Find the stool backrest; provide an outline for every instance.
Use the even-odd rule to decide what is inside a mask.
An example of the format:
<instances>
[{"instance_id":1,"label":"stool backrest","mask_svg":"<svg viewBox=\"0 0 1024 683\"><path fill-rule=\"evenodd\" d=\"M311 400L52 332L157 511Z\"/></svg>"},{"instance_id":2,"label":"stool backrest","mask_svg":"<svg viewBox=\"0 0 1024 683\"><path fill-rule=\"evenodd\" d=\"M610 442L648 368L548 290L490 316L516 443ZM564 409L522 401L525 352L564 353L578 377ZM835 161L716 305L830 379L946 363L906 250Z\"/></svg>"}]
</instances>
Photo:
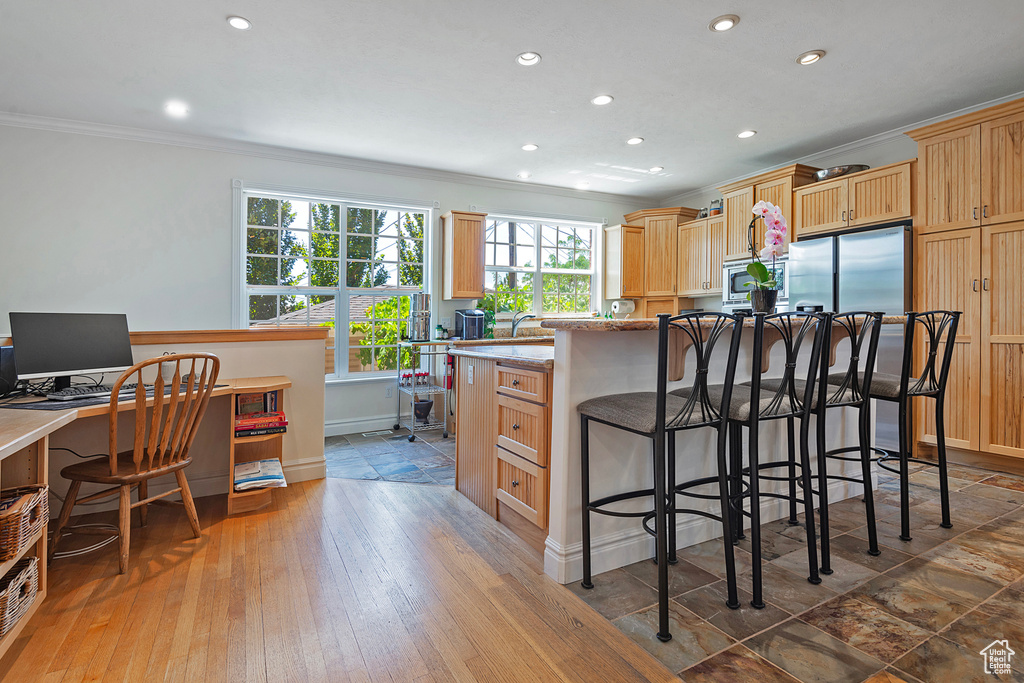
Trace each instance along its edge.
<instances>
[{"instance_id":1,"label":"stool backrest","mask_svg":"<svg viewBox=\"0 0 1024 683\"><path fill-rule=\"evenodd\" d=\"M900 391L901 396L911 395L924 396L939 396L944 395L955 343L959 320L961 312L957 311L936 310L925 312L909 312L906 319L903 363ZM920 334L924 344L925 354L924 365L915 382L911 386L910 381L913 375L913 356L915 339ZM939 346L943 347L941 357L939 355Z\"/></svg>"},{"instance_id":2,"label":"stool backrest","mask_svg":"<svg viewBox=\"0 0 1024 683\"><path fill-rule=\"evenodd\" d=\"M191 353L160 356L139 362L124 372L113 385L111 396L109 426L109 458L112 476L118 472L118 409L120 387L129 380L137 385L134 394L129 400L135 400L135 413L132 457L136 474L167 466L189 457L189 450L199 425L204 415L219 373L220 362L217 356L207 353ZM173 363L174 371L171 382L165 383L158 366L153 386L153 406L146 414L147 393L143 381L143 370L151 365Z\"/></svg>"},{"instance_id":3,"label":"stool backrest","mask_svg":"<svg viewBox=\"0 0 1024 683\"><path fill-rule=\"evenodd\" d=\"M659 315L658 420L664 420L663 428L672 429L685 424L690 427L715 424L721 420L724 406L729 406L742 333L744 316L713 312L698 312L671 317L666 314ZM666 415L665 406L665 396L667 392L669 343L669 333L683 335L683 344L675 346L694 349L695 367L690 391L682 408ZM708 395L708 377L713 359L721 359L724 355L725 371L723 381L724 396L719 400ZM718 345L727 338L729 347L724 353Z\"/></svg>"},{"instance_id":4,"label":"stool backrest","mask_svg":"<svg viewBox=\"0 0 1024 683\"><path fill-rule=\"evenodd\" d=\"M750 423L760 419L767 419L806 415L813 402L815 384L824 346L825 331L831 324L831 313L806 312L783 312L774 314L755 313L754 342L752 353L752 371L750 393ZM785 363L782 377L776 390L761 395L761 375L768 349L781 344L784 351ZM796 379L802 379L805 383L802 391L797 390Z\"/></svg>"},{"instance_id":5,"label":"stool backrest","mask_svg":"<svg viewBox=\"0 0 1024 683\"><path fill-rule=\"evenodd\" d=\"M883 314L879 312L856 311L832 314L831 325L824 330L825 336L820 365L819 392L819 410L824 410L825 405L860 405L869 395L875 364ZM826 353L830 358L836 346L845 338L850 340L850 354L845 373L839 382L829 382L830 364L825 359Z\"/></svg>"}]
</instances>

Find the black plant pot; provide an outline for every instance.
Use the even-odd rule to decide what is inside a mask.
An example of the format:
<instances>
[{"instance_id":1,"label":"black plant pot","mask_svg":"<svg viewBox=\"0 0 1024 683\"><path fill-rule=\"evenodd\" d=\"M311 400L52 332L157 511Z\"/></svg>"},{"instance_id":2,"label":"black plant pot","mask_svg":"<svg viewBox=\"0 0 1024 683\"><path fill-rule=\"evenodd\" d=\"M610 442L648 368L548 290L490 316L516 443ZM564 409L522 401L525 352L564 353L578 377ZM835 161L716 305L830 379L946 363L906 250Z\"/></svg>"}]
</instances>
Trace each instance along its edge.
<instances>
[{"instance_id":1,"label":"black plant pot","mask_svg":"<svg viewBox=\"0 0 1024 683\"><path fill-rule=\"evenodd\" d=\"M751 292L751 298L752 308L755 313L761 312L771 314L775 312L778 290L754 288Z\"/></svg>"}]
</instances>

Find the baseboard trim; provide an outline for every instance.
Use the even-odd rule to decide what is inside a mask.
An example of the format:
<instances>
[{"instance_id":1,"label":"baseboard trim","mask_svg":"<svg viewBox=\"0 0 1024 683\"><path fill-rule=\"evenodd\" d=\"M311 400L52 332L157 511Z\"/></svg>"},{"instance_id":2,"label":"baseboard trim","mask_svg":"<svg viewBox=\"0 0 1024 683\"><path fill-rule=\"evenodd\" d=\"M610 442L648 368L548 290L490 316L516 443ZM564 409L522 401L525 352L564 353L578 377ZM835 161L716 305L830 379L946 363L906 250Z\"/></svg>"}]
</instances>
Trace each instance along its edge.
<instances>
[{"instance_id":1,"label":"baseboard trim","mask_svg":"<svg viewBox=\"0 0 1024 683\"><path fill-rule=\"evenodd\" d=\"M329 437L388 429L393 429L396 419L394 414L387 414L366 417L333 420L325 422L325 436Z\"/></svg>"}]
</instances>

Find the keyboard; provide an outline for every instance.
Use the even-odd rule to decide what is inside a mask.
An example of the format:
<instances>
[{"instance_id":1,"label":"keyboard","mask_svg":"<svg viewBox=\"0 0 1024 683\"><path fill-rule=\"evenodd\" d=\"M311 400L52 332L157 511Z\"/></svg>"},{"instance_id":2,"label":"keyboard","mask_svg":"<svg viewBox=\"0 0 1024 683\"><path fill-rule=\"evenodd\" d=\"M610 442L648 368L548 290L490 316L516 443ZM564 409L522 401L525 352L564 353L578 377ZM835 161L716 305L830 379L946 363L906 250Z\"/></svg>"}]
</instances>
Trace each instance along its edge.
<instances>
[{"instance_id":1,"label":"keyboard","mask_svg":"<svg viewBox=\"0 0 1024 683\"><path fill-rule=\"evenodd\" d=\"M68 401L69 400L100 397L105 398L110 397L113 389L113 385L76 385L54 392L45 395L48 400ZM119 392L119 397L123 397L127 394L134 394L137 385L134 383L129 384L123 384Z\"/></svg>"}]
</instances>

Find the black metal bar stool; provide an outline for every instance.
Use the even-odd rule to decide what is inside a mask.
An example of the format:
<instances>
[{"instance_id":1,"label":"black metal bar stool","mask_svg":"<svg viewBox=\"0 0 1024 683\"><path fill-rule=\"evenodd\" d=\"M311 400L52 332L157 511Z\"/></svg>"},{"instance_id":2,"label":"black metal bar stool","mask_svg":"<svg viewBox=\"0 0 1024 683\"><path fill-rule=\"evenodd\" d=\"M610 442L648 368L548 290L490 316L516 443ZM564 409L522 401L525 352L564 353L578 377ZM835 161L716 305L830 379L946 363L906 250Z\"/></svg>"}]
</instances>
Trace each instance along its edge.
<instances>
[{"instance_id":1,"label":"black metal bar stool","mask_svg":"<svg viewBox=\"0 0 1024 683\"><path fill-rule=\"evenodd\" d=\"M742 385L749 393L738 388L733 392L727 415L730 447L730 499L733 506L731 527L735 532L735 539L742 538L743 517L751 519L752 563L752 606L763 609L762 560L760 545L760 504L763 496L795 501L797 488L802 489L808 555L809 583L820 583L815 532L809 448L809 421L825 336L822 331L830 325L830 313L785 312L771 315L755 314L751 381ZM797 464L791 437L790 457L781 461L760 462L759 435L761 421L800 418L800 460ZM772 382L774 389L762 385L761 373L769 350L778 343L783 345L785 361L783 376ZM790 482L790 493L761 492L760 479ZM741 431L745 425L748 430L748 467L742 467ZM793 474L780 476L763 473L782 467ZM743 500L750 500L750 512L744 510Z\"/></svg>"},{"instance_id":2,"label":"black metal bar stool","mask_svg":"<svg viewBox=\"0 0 1024 683\"><path fill-rule=\"evenodd\" d=\"M899 437L899 453L895 454L877 447L872 450L884 454L876 459L880 467L899 475L901 500L901 540L910 542L909 490L908 467L911 462L937 467L940 473L941 527L951 528L944 428L944 402L946 386L961 312L938 310L926 312L911 312L906 315L903 355L900 375L874 373L870 387L870 398L898 403ZM935 411L938 463L910 456L908 425L909 401L915 397L934 398ZM919 326L924 332L924 363L919 377L913 377L914 341ZM830 374L829 384L841 384L844 378ZM889 465L894 461L898 461L898 469Z\"/></svg>"},{"instance_id":3,"label":"black metal bar stool","mask_svg":"<svg viewBox=\"0 0 1024 683\"><path fill-rule=\"evenodd\" d=\"M659 331L656 391L624 393L597 397L580 403L577 408L581 419L581 471L583 558L583 588L592 588L590 513L621 517L641 517L643 528L656 537L656 561L658 565L659 621L658 640L670 641L668 608L669 520L669 492L666 486L666 434L702 427L718 428L717 463L721 517L698 512L722 521L725 547L730 607L738 606L727 493L726 466L726 433L721 407L730 401L741 337L743 317L719 313L695 313L672 317L659 314ZM652 439L654 479L653 487L609 495L596 500L590 500L589 461L589 425L593 421ZM670 346L670 331L677 336L674 350L680 353L693 346L696 368L692 387L670 395L667 390ZM720 394L709 394L707 379L710 366L717 344L731 328L730 341L725 359L725 372ZM653 510L626 512L604 509L608 505L626 500L653 497ZM673 513L671 532L673 540L676 532ZM648 525L653 518L654 530Z\"/></svg>"}]
</instances>

